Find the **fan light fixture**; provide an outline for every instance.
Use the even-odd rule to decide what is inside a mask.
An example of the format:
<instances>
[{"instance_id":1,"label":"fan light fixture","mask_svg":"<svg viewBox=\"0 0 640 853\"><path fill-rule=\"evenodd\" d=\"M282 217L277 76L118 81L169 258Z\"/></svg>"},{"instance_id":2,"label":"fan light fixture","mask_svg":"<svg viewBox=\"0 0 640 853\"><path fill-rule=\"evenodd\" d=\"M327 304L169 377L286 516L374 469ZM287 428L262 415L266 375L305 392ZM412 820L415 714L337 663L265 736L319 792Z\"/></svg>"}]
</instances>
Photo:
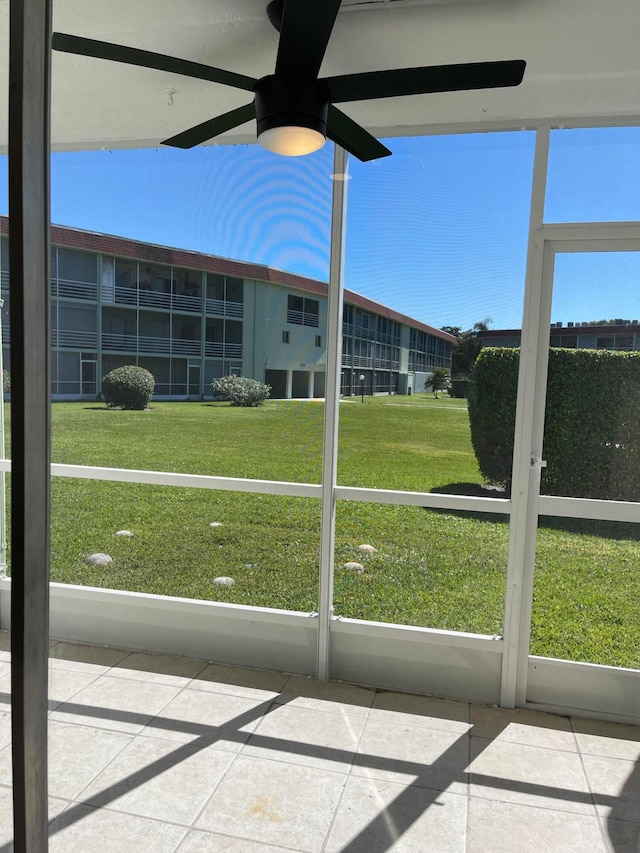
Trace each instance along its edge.
<instances>
[{"instance_id":1,"label":"fan light fixture","mask_svg":"<svg viewBox=\"0 0 640 853\"><path fill-rule=\"evenodd\" d=\"M338 108L336 104L422 94L518 86L523 78L526 63L522 60L504 60L362 72L322 78L318 76L342 0L270 0L266 11L271 23L280 34L274 74L259 79L196 62L136 48L62 33L52 33L52 46L55 50L204 80L252 93L252 101L205 121L164 140L162 144L186 150L257 119L257 140L267 149L280 155L299 156L319 150L327 137L363 162L389 156L392 151Z\"/></svg>"},{"instance_id":2,"label":"fan light fixture","mask_svg":"<svg viewBox=\"0 0 640 853\"><path fill-rule=\"evenodd\" d=\"M258 142L265 148L274 153L287 156L299 156L309 154L321 148L326 140L328 102L329 94L325 87L316 80L289 78L283 80L271 74L255 84L255 103Z\"/></svg>"},{"instance_id":3,"label":"fan light fixture","mask_svg":"<svg viewBox=\"0 0 640 853\"><path fill-rule=\"evenodd\" d=\"M318 131L311 128L289 125L265 129L258 137L258 142L266 149L276 154L295 157L309 154L318 150L325 144L325 136Z\"/></svg>"}]
</instances>

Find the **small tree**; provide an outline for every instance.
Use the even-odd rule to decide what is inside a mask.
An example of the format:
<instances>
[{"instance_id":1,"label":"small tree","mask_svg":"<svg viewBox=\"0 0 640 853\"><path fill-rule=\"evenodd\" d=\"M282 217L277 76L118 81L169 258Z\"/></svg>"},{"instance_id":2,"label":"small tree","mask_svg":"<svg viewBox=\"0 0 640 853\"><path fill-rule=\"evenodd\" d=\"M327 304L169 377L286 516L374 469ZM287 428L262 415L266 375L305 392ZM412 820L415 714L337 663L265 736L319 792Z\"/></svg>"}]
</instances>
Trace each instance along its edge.
<instances>
[{"instance_id":1,"label":"small tree","mask_svg":"<svg viewBox=\"0 0 640 853\"><path fill-rule=\"evenodd\" d=\"M448 389L450 383L449 374L445 368L440 367L436 367L430 375L426 378L424 388L425 392L432 388L435 399L438 399L438 391L443 391Z\"/></svg>"},{"instance_id":2,"label":"small tree","mask_svg":"<svg viewBox=\"0 0 640 853\"><path fill-rule=\"evenodd\" d=\"M212 381L213 398L220 401L229 401L232 406L245 407L260 407L270 394L271 387L256 380L232 375L228 375Z\"/></svg>"},{"instance_id":3,"label":"small tree","mask_svg":"<svg viewBox=\"0 0 640 853\"><path fill-rule=\"evenodd\" d=\"M144 410L148 405L153 395L155 384L153 375L147 370L141 367L133 365L128 365L113 370L102 379L102 395L108 407L132 410Z\"/></svg>"}]
</instances>

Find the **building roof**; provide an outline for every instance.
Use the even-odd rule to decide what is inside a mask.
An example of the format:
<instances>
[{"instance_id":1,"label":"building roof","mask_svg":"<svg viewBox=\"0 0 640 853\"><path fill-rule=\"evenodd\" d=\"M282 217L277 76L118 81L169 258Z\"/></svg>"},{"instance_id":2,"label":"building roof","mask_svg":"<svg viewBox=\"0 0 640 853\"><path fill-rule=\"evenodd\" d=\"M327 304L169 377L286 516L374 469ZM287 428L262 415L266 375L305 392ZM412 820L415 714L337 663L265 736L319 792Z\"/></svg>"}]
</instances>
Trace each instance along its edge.
<instances>
[{"instance_id":1,"label":"building roof","mask_svg":"<svg viewBox=\"0 0 640 853\"><path fill-rule=\"evenodd\" d=\"M328 283L319 281L259 264L229 259L203 253L145 242L66 226L51 225L51 239L54 246L102 253L135 260L195 269L219 274L272 283L327 297ZM344 296L345 302L454 343L455 338L443 331L401 313L350 290L345 289ZM8 218L0 215L0 234L8 235Z\"/></svg>"}]
</instances>

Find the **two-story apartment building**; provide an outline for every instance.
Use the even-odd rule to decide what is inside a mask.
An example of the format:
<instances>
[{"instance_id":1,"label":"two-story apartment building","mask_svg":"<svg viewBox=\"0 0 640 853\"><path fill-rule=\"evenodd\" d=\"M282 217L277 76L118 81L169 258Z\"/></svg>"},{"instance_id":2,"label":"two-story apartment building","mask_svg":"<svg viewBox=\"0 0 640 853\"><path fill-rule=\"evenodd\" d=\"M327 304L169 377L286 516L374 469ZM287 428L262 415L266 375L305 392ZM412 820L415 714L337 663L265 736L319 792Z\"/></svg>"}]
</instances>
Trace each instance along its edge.
<instances>
[{"instance_id":1,"label":"two-story apartment building","mask_svg":"<svg viewBox=\"0 0 640 853\"><path fill-rule=\"evenodd\" d=\"M212 379L232 372L269 383L274 398L324 397L326 360L327 284L265 266L56 225L52 229L51 284L52 399L93 399L100 394L101 378L117 366L134 363L150 370L156 381L156 398L199 399L210 395ZM351 291L345 291L341 388L342 394L401 393L423 390L425 376L436 366L450 368L453 337ZM9 289L8 220L0 217L0 264L3 305L2 324L5 366L9 368Z\"/></svg>"}]
</instances>

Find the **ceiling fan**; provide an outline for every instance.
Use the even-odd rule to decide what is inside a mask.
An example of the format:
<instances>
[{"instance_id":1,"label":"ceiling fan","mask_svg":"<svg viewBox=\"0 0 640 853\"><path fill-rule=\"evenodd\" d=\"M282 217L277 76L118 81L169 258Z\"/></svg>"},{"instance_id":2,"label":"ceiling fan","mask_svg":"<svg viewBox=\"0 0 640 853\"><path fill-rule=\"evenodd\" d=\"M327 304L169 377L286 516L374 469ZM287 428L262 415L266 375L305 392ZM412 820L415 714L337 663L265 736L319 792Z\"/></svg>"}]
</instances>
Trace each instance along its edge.
<instances>
[{"instance_id":1,"label":"ceiling fan","mask_svg":"<svg viewBox=\"0 0 640 853\"><path fill-rule=\"evenodd\" d=\"M268 18L280 34L275 73L258 79L187 60L116 44L60 33L53 33L52 46L55 50L155 69L222 84L255 93L250 103L197 125L165 140L162 144L186 149L205 142L252 119L257 119L258 142L271 151L292 156L310 153L320 148L328 137L364 162L390 155L391 151L368 132L336 107L336 103L427 93L518 86L522 81L526 63L522 60L482 62L358 73L322 78L318 75L342 0L273 0L267 7Z\"/></svg>"}]
</instances>

